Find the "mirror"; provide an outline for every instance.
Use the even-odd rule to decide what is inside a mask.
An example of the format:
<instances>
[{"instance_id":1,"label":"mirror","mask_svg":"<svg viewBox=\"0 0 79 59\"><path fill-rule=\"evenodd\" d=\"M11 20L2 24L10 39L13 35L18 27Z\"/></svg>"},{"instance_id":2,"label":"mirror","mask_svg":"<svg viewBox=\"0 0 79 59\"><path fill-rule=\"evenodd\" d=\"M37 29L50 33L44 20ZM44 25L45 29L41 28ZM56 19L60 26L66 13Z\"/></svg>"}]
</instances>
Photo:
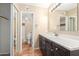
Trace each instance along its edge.
<instances>
[{"instance_id":1,"label":"mirror","mask_svg":"<svg viewBox=\"0 0 79 59\"><path fill-rule=\"evenodd\" d=\"M58 23L56 28L60 30L61 31L65 31L76 32L77 30L77 4L75 3L63 3L59 5L53 12L54 13L58 13L56 14L57 16L58 21L59 19L59 23Z\"/></svg>"}]
</instances>

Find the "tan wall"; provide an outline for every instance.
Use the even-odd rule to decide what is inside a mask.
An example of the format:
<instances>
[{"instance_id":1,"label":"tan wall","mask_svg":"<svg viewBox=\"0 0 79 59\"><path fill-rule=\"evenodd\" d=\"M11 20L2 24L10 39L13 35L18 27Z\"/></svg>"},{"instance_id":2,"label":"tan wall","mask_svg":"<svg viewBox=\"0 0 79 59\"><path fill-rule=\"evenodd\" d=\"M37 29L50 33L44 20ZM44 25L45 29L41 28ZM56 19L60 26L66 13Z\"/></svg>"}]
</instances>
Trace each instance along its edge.
<instances>
[{"instance_id":1,"label":"tan wall","mask_svg":"<svg viewBox=\"0 0 79 59\"><path fill-rule=\"evenodd\" d=\"M38 48L39 47L39 43L38 39L39 41L38 37L39 33L46 32L48 31L48 25L47 27L48 23L48 19L46 19L48 16L48 10L46 8L38 7L29 5L25 5L21 4L19 6L18 4L18 9L19 7L20 11L31 12L33 12L35 16L34 18L35 20L36 25L34 26L36 26L35 29L35 35L34 44L35 48Z\"/></svg>"},{"instance_id":2,"label":"tan wall","mask_svg":"<svg viewBox=\"0 0 79 59\"><path fill-rule=\"evenodd\" d=\"M77 7L75 8L70 10L66 12L66 15L69 16L77 16Z\"/></svg>"},{"instance_id":3,"label":"tan wall","mask_svg":"<svg viewBox=\"0 0 79 59\"><path fill-rule=\"evenodd\" d=\"M36 13L37 17L36 15L36 22L35 20L36 24L36 29L35 27L36 35L35 34L36 39L34 40L35 44L35 47L38 47L39 45L38 37L39 33L47 32L48 30L48 21L47 17L48 17L47 9L42 8L38 8L36 12L38 13Z\"/></svg>"},{"instance_id":4,"label":"tan wall","mask_svg":"<svg viewBox=\"0 0 79 59\"><path fill-rule=\"evenodd\" d=\"M49 24L48 22L49 26L49 32L52 32L59 31L59 28L57 27L60 23L60 16L65 16L64 11L56 11L52 12L49 12Z\"/></svg>"},{"instance_id":5,"label":"tan wall","mask_svg":"<svg viewBox=\"0 0 79 59\"><path fill-rule=\"evenodd\" d=\"M64 15L69 16L74 15L72 16L76 15L74 16L78 15L75 13L77 12L76 7L75 9L68 11L65 15L63 11L59 12L55 11L57 12L49 12L49 25L48 23L49 28L49 32L54 32L66 34L75 35L79 36L78 32L73 32L61 31L57 30L60 29L56 26L59 24L59 19L58 21L59 16ZM50 8L49 9L50 11ZM62 12L63 12L63 13L62 14ZM78 20L79 20L79 19L78 18ZM79 24L79 23L78 22L78 24Z\"/></svg>"}]
</instances>

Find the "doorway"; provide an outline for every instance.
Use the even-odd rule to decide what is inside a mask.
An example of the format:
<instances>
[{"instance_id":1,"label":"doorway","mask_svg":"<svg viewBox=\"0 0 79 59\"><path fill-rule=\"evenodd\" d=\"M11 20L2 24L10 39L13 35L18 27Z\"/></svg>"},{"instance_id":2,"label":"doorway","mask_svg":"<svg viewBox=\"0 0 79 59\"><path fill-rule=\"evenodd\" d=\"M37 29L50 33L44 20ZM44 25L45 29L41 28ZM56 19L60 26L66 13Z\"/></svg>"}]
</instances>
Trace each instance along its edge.
<instances>
[{"instance_id":1,"label":"doorway","mask_svg":"<svg viewBox=\"0 0 79 59\"><path fill-rule=\"evenodd\" d=\"M30 52L31 55L31 51L34 51L30 49L33 49L33 33L34 35L33 30L33 13L22 12L22 51L25 51L26 49L26 52ZM29 53L26 54L29 55Z\"/></svg>"}]
</instances>

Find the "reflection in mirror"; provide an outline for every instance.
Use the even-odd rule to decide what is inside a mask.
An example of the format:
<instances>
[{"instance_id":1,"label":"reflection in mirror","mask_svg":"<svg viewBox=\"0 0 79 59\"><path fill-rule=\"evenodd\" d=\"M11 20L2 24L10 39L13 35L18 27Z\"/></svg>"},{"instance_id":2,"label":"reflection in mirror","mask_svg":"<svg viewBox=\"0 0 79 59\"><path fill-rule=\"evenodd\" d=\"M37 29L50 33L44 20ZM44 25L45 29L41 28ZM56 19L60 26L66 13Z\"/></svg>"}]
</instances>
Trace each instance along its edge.
<instances>
[{"instance_id":1,"label":"reflection in mirror","mask_svg":"<svg viewBox=\"0 0 79 59\"><path fill-rule=\"evenodd\" d=\"M55 13L57 13L58 17L57 15L59 22L59 24L57 24L57 29L58 27L60 31L77 31L77 4L75 3L64 3L66 4L63 3L57 7L54 12Z\"/></svg>"}]
</instances>

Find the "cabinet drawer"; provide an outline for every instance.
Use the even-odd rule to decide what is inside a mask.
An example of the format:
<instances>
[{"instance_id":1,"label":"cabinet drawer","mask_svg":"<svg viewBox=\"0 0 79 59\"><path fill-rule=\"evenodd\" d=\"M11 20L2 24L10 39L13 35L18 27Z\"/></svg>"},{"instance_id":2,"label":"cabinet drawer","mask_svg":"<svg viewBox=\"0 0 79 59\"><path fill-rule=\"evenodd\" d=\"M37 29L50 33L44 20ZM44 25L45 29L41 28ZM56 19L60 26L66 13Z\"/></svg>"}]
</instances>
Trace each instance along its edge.
<instances>
[{"instance_id":1,"label":"cabinet drawer","mask_svg":"<svg viewBox=\"0 0 79 59\"><path fill-rule=\"evenodd\" d=\"M51 48L51 41L47 39L45 41L46 46L49 48Z\"/></svg>"}]
</instances>

